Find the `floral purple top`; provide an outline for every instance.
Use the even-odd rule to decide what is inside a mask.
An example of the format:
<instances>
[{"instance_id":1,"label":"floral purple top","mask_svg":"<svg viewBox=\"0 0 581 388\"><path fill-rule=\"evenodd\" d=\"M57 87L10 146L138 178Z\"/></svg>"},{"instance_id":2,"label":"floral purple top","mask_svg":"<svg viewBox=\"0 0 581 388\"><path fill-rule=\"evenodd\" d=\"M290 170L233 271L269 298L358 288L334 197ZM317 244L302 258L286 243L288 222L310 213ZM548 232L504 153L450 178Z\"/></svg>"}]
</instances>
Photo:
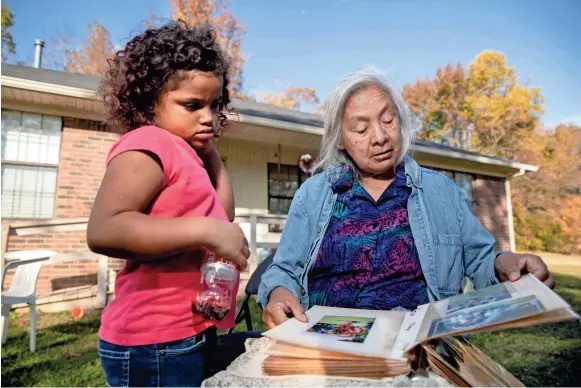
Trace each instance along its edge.
<instances>
[{"instance_id":1,"label":"floral purple top","mask_svg":"<svg viewBox=\"0 0 581 388\"><path fill-rule=\"evenodd\" d=\"M407 210L407 203L411 190L406 183L404 164L397 166L395 179L376 202L354 177L352 170L347 166L342 167L337 179L332 184L332 190L338 194L331 219L319 251L315 265L309 277L308 285L310 305L319 305L339 307L384 310L388 310L398 307L414 309L419 305L429 302L426 283L420 264L409 222Z\"/></svg>"}]
</instances>

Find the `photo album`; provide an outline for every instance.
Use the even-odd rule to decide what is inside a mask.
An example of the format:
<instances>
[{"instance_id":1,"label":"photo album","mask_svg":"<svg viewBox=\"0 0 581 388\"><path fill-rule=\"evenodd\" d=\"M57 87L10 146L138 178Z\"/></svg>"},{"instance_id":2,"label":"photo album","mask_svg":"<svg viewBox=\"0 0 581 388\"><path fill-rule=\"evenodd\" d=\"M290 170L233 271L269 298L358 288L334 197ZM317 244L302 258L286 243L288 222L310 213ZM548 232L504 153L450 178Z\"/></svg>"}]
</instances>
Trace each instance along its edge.
<instances>
[{"instance_id":1,"label":"photo album","mask_svg":"<svg viewBox=\"0 0 581 388\"><path fill-rule=\"evenodd\" d=\"M503 369L476 349L451 337L481 332L523 327L540 324L579 319L568 303L532 275L526 275L517 281L500 283L490 287L421 306L413 311L380 311L314 306L306 312L309 322L305 323L292 319L263 334L275 341L264 363L265 372L272 374L334 374L378 378L398 375L410 370L410 359L419 353L418 349L423 348L422 354L430 360L454 375L453 368L433 346L434 342L443 344L442 339L454 344L454 349L462 349L490 367ZM508 376L503 385L519 386L516 379L505 371L501 375Z\"/></svg>"}]
</instances>

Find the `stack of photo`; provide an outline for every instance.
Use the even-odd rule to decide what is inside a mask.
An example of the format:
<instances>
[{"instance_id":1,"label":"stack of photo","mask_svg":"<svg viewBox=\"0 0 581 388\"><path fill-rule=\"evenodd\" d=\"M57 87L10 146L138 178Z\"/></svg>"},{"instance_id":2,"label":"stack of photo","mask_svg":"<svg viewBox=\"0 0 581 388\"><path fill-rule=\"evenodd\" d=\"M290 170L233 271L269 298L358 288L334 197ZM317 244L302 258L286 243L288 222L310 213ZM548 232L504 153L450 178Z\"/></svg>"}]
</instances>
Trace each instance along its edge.
<instances>
[{"instance_id":1,"label":"stack of photo","mask_svg":"<svg viewBox=\"0 0 581 388\"><path fill-rule=\"evenodd\" d=\"M566 302L532 275L525 275L519 281L501 283L487 288L421 306L413 311L383 311L314 306L307 311L308 323L292 319L263 334L271 339L273 343L263 364L264 372L270 375L317 375L355 377L378 379L405 374L421 368L433 371L458 386L522 386L521 382L459 335L530 326L540 324L576 320L580 318Z\"/></svg>"},{"instance_id":2,"label":"stack of photo","mask_svg":"<svg viewBox=\"0 0 581 388\"><path fill-rule=\"evenodd\" d=\"M277 342L269 349L269 355L263 363L263 368L268 375L291 375L295 374L340 376L351 377L382 378L410 373L410 363L404 359L389 359L378 357L359 356L348 353L319 349L311 347L293 345L285 342ZM318 322L308 329L307 332L322 336L329 341L336 341L340 343L346 343L363 344L374 324L375 319L366 317L336 316L325 316Z\"/></svg>"}]
</instances>

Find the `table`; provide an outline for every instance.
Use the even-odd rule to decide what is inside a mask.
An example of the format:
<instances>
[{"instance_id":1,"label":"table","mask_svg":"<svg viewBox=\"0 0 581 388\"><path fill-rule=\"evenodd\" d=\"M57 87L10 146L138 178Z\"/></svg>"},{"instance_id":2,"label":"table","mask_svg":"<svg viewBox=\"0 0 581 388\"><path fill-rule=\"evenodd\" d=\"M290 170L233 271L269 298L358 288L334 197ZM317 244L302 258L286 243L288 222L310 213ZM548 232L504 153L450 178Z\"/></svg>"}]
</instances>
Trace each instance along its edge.
<instances>
[{"instance_id":1,"label":"table","mask_svg":"<svg viewBox=\"0 0 581 388\"><path fill-rule=\"evenodd\" d=\"M433 387L446 387L453 386L446 380L437 375L430 373L427 377L417 376L411 378L407 376L401 376L379 380L359 378L348 378L321 376L271 376L265 375L262 369L262 362L267 356L267 350L272 344L270 339L265 337L245 340L246 351L232 362L226 369L207 379L202 383L202 387L310 387L314 386L321 387Z\"/></svg>"}]
</instances>

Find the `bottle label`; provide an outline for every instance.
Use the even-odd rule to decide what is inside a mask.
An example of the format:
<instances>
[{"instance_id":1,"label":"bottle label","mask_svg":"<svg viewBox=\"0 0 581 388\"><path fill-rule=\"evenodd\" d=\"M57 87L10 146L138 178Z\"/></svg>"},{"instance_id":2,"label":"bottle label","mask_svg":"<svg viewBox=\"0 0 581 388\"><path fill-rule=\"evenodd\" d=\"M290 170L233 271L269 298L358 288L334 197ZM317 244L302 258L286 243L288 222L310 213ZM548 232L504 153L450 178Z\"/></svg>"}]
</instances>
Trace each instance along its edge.
<instances>
[{"instance_id":1,"label":"bottle label","mask_svg":"<svg viewBox=\"0 0 581 388\"><path fill-rule=\"evenodd\" d=\"M216 263L220 263L225 265L237 271L240 271L240 267L235 263L228 259L217 256L213 253L212 252L208 252L206 263L211 264Z\"/></svg>"}]
</instances>

